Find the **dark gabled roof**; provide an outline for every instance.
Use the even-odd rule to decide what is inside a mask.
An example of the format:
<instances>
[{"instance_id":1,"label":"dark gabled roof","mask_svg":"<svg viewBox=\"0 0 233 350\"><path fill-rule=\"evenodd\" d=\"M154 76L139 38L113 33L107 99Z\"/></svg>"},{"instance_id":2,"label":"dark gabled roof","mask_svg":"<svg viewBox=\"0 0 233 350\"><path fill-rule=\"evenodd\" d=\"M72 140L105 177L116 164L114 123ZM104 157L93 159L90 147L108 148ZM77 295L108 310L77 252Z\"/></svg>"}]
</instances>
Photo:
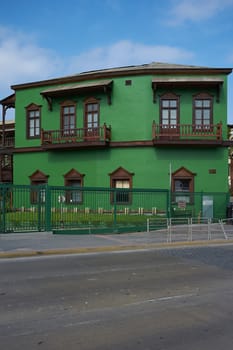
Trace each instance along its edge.
<instances>
[{"instance_id":1,"label":"dark gabled roof","mask_svg":"<svg viewBox=\"0 0 233 350\"><path fill-rule=\"evenodd\" d=\"M52 88L44 90L41 93L42 96L46 98L49 106L49 109L52 110L52 98L75 94L80 93L84 93L88 91L91 92L102 92L106 94L107 96L108 103L111 104L111 94L113 81L111 80L99 80L101 81L94 82L90 82L74 84L69 85L57 86L56 88Z\"/></svg>"},{"instance_id":2,"label":"dark gabled roof","mask_svg":"<svg viewBox=\"0 0 233 350\"><path fill-rule=\"evenodd\" d=\"M184 74L203 75L230 74L233 70L230 68L221 68L205 67L189 65L169 64L167 63L153 62L148 64L120 67L103 69L84 72L77 74L63 77L40 81L13 85L10 87L15 90L23 89L38 86L48 86L60 84L75 83L88 80L101 79L111 79L114 77L118 77L132 75L155 74L165 75L174 74Z\"/></svg>"},{"instance_id":3,"label":"dark gabled roof","mask_svg":"<svg viewBox=\"0 0 233 350\"><path fill-rule=\"evenodd\" d=\"M41 95L46 96L46 95L50 97L56 96L63 95L68 92L70 94L78 92L76 91L96 90L103 89L108 87L112 84L112 80L100 80L102 81L84 83L82 84L76 84L59 86L55 88L51 88L46 90L41 91Z\"/></svg>"},{"instance_id":4,"label":"dark gabled roof","mask_svg":"<svg viewBox=\"0 0 233 350\"><path fill-rule=\"evenodd\" d=\"M12 94L8 96L1 100L0 99L0 104L4 106L7 106L9 108L14 108L15 106L15 94Z\"/></svg>"},{"instance_id":5,"label":"dark gabled roof","mask_svg":"<svg viewBox=\"0 0 233 350\"><path fill-rule=\"evenodd\" d=\"M196 70L194 71L200 70L204 70L215 69L211 67L208 67L189 65L173 64L169 63L153 62L152 63L140 65L125 66L121 67L103 69L99 70L95 70L91 71L83 72L77 75L84 75L92 73L93 74L100 73L104 73L109 72L107 73L124 72L132 72L140 70L144 70L145 72L148 70L166 70L170 71L179 70L179 71L184 70ZM221 68L219 69L223 69L225 68Z\"/></svg>"},{"instance_id":6,"label":"dark gabled roof","mask_svg":"<svg viewBox=\"0 0 233 350\"><path fill-rule=\"evenodd\" d=\"M198 83L207 84L212 84L214 85L223 84L224 80L220 78L216 77L205 76L201 76L199 77L161 77L152 79L152 83L164 85L174 84L178 85L179 84L186 84L184 85L191 84L196 84L194 83L200 84Z\"/></svg>"}]
</instances>

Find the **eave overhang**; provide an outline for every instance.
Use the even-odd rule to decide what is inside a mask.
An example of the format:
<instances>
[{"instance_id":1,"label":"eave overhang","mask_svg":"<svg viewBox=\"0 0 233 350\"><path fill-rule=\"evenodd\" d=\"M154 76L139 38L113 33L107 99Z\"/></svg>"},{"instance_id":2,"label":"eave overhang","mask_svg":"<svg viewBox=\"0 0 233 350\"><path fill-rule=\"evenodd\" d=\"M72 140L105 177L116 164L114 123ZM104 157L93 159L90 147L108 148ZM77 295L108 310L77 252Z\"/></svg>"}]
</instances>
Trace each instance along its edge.
<instances>
[{"instance_id":1,"label":"eave overhang","mask_svg":"<svg viewBox=\"0 0 233 350\"><path fill-rule=\"evenodd\" d=\"M216 88L217 92L216 97L217 102L219 102L220 91L222 86L225 80L215 77L171 77L160 77L158 78L152 79L153 99L154 104L156 101L156 92L158 88L168 88L170 89L182 87L187 87Z\"/></svg>"},{"instance_id":2,"label":"eave overhang","mask_svg":"<svg viewBox=\"0 0 233 350\"><path fill-rule=\"evenodd\" d=\"M3 107L10 108L15 108L15 94L12 94L8 96L1 100L0 99L0 103Z\"/></svg>"},{"instance_id":3,"label":"eave overhang","mask_svg":"<svg viewBox=\"0 0 233 350\"><path fill-rule=\"evenodd\" d=\"M52 110L52 100L55 98L59 97L72 96L74 95L86 93L86 92L91 93L101 92L105 94L106 94L108 103L110 106L111 102L111 96L113 81L111 80L101 80L103 81L93 82L89 82L81 84L76 84L61 86L54 88L48 89L41 92L41 95L47 100L48 104L50 110Z\"/></svg>"},{"instance_id":4,"label":"eave overhang","mask_svg":"<svg viewBox=\"0 0 233 350\"><path fill-rule=\"evenodd\" d=\"M152 63L134 66L119 67L113 68L96 70L92 71L83 72L78 74L50 79L39 81L25 83L21 84L13 85L10 87L14 90L26 89L30 88L35 87L55 86L59 84L69 84L73 83L75 84L97 79L112 79L116 77L124 77L144 75L158 75L167 76L172 75L176 76L188 74L198 77L199 76L227 75L232 72L232 68L217 68L203 67L182 65L170 64L156 62L152 62Z\"/></svg>"}]
</instances>

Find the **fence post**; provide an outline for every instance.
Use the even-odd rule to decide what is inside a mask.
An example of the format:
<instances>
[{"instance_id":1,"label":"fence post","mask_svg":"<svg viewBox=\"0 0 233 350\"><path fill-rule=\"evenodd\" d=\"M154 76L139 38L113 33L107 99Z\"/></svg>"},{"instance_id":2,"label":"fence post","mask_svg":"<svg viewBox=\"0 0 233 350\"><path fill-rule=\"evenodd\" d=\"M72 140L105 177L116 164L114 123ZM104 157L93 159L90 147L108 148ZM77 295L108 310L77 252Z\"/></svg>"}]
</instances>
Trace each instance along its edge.
<instances>
[{"instance_id":1,"label":"fence post","mask_svg":"<svg viewBox=\"0 0 233 350\"><path fill-rule=\"evenodd\" d=\"M172 196L171 187L167 192L167 217L170 218L172 217L171 208Z\"/></svg>"},{"instance_id":2,"label":"fence post","mask_svg":"<svg viewBox=\"0 0 233 350\"><path fill-rule=\"evenodd\" d=\"M172 230L171 226L172 224L172 220L171 218L167 218L167 242L171 242L172 240Z\"/></svg>"},{"instance_id":3,"label":"fence post","mask_svg":"<svg viewBox=\"0 0 233 350\"><path fill-rule=\"evenodd\" d=\"M193 221L192 217L190 218L188 218L188 240L192 241L192 229Z\"/></svg>"},{"instance_id":4,"label":"fence post","mask_svg":"<svg viewBox=\"0 0 233 350\"><path fill-rule=\"evenodd\" d=\"M1 200L1 209L0 207L1 213L1 231L2 233L6 233L6 193L7 193L6 189L6 185L2 184L1 187L1 192L0 196Z\"/></svg>"},{"instance_id":5,"label":"fence post","mask_svg":"<svg viewBox=\"0 0 233 350\"><path fill-rule=\"evenodd\" d=\"M37 192L38 208L37 206L38 214L38 231L41 231L41 212L42 208L41 201L41 186L40 184L36 190Z\"/></svg>"},{"instance_id":6,"label":"fence post","mask_svg":"<svg viewBox=\"0 0 233 350\"><path fill-rule=\"evenodd\" d=\"M51 191L50 187L46 184L45 191L45 231L51 231Z\"/></svg>"},{"instance_id":7,"label":"fence post","mask_svg":"<svg viewBox=\"0 0 233 350\"><path fill-rule=\"evenodd\" d=\"M211 240L211 218L208 218L208 240Z\"/></svg>"},{"instance_id":8,"label":"fence post","mask_svg":"<svg viewBox=\"0 0 233 350\"><path fill-rule=\"evenodd\" d=\"M114 193L113 199L114 197L114 231L117 232L117 211L116 196L116 191L117 191L115 187L114 191L113 195Z\"/></svg>"}]
</instances>

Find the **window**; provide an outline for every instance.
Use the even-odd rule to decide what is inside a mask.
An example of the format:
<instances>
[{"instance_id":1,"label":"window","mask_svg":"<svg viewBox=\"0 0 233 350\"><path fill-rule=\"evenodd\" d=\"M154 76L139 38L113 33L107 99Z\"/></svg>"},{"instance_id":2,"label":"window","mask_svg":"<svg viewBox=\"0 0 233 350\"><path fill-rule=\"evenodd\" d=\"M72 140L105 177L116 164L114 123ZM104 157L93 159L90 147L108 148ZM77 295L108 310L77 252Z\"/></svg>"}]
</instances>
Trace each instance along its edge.
<instances>
[{"instance_id":1,"label":"window","mask_svg":"<svg viewBox=\"0 0 233 350\"><path fill-rule=\"evenodd\" d=\"M119 189L124 189L123 191L117 190L116 195L116 202L119 203L129 203L129 191L125 190L130 188L130 181L128 180L113 180L113 187Z\"/></svg>"},{"instance_id":2,"label":"window","mask_svg":"<svg viewBox=\"0 0 233 350\"><path fill-rule=\"evenodd\" d=\"M11 169L13 164L12 160L12 156L7 154L3 155L1 157L1 168L4 169Z\"/></svg>"},{"instance_id":3,"label":"window","mask_svg":"<svg viewBox=\"0 0 233 350\"><path fill-rule=\"evenodd\" d=\"M161 95L160 102L160 115L161 133L165 133L164 134L168 133L169 135L172 133L176 133L178 132L179 122L179 98L177 95L169 93L162 96Z\"/></svg>"},{"instance_id":4,"label":"window","mask_svg":"<svg viewBox=\"0 0 233 350\"><path fill-rule=\"evenodd\" d=\"M193 200L190 194L194 191L194 178L195 174L186 169L187 168L182 167L172 174L172 186L173 198L173 202L179 203L180 202L191 203Z\"/></svg>"},{"instance_id":5,"label":"window","mask_svg":"<svg viewBox=\"0 0 233 350\"><path fill-rule=\"evenodd\" d=\"M41 107L34 104L32 104L27 107L26 106L27 124L27 138L39 138L40 136L40 131L41 125L40 127L41 119Z\"/></svg>"},{"instance_id":6,"label":"window","mask_svg":"<svg viewBox=\"0 0 233 350\"><path fill-rule=\"evenodd\" d=\"M116 192L111 194L111 203L114 203L115 200L117 204L130 204L132 200L132 195L130 190L132 187L132 178L134 174L129 172L120 166L118 169L116 169L113 173L109 174L110 176L110 184L111 188L114 188L118 190L114 191Z\"/></svg>"},{"instance_id":7,"label":"window","mask_svg":"<svg viewBox=\"0 0 233 350\"><path fill-rule=\"evenodd\" d=\"M82 192L79 190L76 189L81 187L81 180L70 180L67 182L67 186L72 187L72 190L68 191L67 192L66 201L70 203L70 204L74 204L81 203L82 201Z\"/></svg>"},{"instance_id":8,"label":"window","mask_svg":"<svg viewBox=\"0 0 233 350\"><path fill-rule=\"evenodd\" d=\"M61 124L62 134L65 135L72 135L75 133L76 123L76 107L73 101L66 101L61 104Z\"/></svg>"},{"instance_id":9,"label":"window","mask_svg":"<svg viewBox=\"0 0 233 350\"><path fill-rule=\"evenodd\" d=\"M99 101L93 98L91 98L87 100L86 99L84 107L85 113L84 120L85 130L85 134L86 138L95 139L99 137Z\"/></svg>"},{"instance_id":10,"label":"window","mask_svg":"<svg viewBox=\"0 0 233 350\"><path fill-rule=\"evenodd\" d=\"M175 188L175 192L180 193L175 196L175 202L184 202L189 203L190 201L190 195L188 194L190 191L190 179L176 179L174 180Z\"/></svg>"},{"instance_id":11,"label":"window","mask_svg":"<svg viewBox=\"0 0 233 350\"><path fill-rule=\"evenodd\" d=\"M43 187L47 184L48 180L48 176L46 175L42 172L38 170L35 172L30 176L31 186L33 186L31 192L31 204L41 204L45 203L46 197L45 199L46 194L45 187Z\"/></svg>"},{"instance_id":12,"label":"window","mask_svg":"<svg viewBox=\"0 0 233 350\"><path fill-rule=\"evenodd\" d=\"M66 190L66 194L65 198L67 203L72 204L78 204L82 203L83 199L83 195L82 190L79 189L82 187L83 187L83 182L84 174L80 174L79 172L74 169L71 169L65 176L64 174L65 182L65 186L70 187L70 189Z\"/></svg>"},{"instance_id":13,"label":"window","mask_svg":"<svg viewBox=\"0 0 233 350\"><path fill-rule=\"evenodd\" d=\"M194 97L193 108L193 124L195 125L195 129L198 130L209 130L213 121L212 111L213 109L213 100L211 96L207 94L199 94Z\"/></svg>"}]
</instances>

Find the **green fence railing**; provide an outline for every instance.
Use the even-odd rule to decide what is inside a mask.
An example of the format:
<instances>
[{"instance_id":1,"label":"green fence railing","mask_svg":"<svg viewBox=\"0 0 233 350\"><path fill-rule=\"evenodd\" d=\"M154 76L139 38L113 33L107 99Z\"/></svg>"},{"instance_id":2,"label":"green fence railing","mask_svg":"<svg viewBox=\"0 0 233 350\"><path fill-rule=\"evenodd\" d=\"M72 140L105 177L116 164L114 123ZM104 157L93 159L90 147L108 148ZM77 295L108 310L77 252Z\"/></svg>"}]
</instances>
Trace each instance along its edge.
<instances>
[{"instance_id":1,"label":"green fence railing","mask_svg":"<svg viewBox=\"0 0 233 350\"><path fill-rule=\"evenodd\" d=\"M162 218L167 217L188 217L202 217L207 214L211 216L222 218L226 218L226 209L230 196L226 193L182 193L170 194L168 190L152 189L132 189L65 187L61 186L37 185L39 186L3 184L0 184L0 233L43 231L54 231L54 233L91 233L146 231L147 218L150 217Z\"/></svg>"}]
</instances>

